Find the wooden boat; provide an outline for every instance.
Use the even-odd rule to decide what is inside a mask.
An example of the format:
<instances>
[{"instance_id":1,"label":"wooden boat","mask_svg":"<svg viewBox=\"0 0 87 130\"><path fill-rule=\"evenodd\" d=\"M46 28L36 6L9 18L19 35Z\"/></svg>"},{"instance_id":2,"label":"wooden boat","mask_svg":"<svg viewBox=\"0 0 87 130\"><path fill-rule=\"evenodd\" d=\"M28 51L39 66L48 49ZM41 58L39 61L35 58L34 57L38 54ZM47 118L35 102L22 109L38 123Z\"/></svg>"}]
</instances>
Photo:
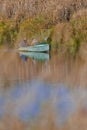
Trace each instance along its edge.
<instances>
[{"instance_id":1,"label":"wooden boat","mask_svg":"<svg viewBox=\"0 0 87 130\"><path fill-rule=\"evenodd\" d=\"M22 56L33 58L33 59L41 61L45 60L49 60L49 54L47 53L35 52L19 52L19 55Z\"/></svg>"},{"instance_id":2,"label":"wooden boat","mask_svg":"<svg viewBox=\"0 0 87 130\"><path fill-rule=\"evenodd\" d=\"M21 51L25 51L38 52L45 52L49 51L49 44L38 44L36 45L23 47L21 47L17 50Z\"/></svg>"}]
</instances>

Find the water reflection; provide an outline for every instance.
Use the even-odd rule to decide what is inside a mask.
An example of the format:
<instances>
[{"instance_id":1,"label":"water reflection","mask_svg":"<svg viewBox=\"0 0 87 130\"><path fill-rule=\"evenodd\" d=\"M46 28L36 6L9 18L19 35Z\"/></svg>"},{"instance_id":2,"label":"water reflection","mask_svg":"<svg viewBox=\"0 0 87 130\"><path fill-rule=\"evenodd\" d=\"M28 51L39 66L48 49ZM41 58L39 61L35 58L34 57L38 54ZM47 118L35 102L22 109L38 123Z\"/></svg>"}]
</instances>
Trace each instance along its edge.
<instances>
[{"instance_id":1,"label":"water reflection","mask_svg":"<svg viewBox=\"0 0 87 130\"><path fill-rule=\"evenodd\" d=\"M24 61L27 61L28 57L24 55L20 54L20 58Z\"/></svg>"},{"instance_id":2,"label":"water reflection","mask_svg":"<svg viewBox=\"0 0 87 130\"><path fill-rule=\"evenodd\" d=\"M17 116L24 120L27 120L32 118L33 117L38 116L38 115L41 111L42 106L46 103L50 102L50 106L49 107L53 109L56 113L56 121L62 122L68 118L69 114L71 114L74 109L72 106L74 106L73 98L70 93L71 93L69 89L65 86L60 84L56 86L39 81L29 81L27 82L22 84L18 83L9 90L8 94L4 95L5 96L3 99L3 96L4 92L0 98L0 103L3 108L5 108L5 110L6 112L3 113L5 113L7 112L7 108L10 109L8 106L8 101L10 101L10 106L12 102L13 107L12 112L11 110L9 114L12 114ZM1 108L0 107L0 112L3 112ZM45 112L45 107L44 110ZM0 94L1 96L1 92ZM58 118L57 116L58 114Z\"/></svg>"},{"instance_id":3,"label":"water reflection","mask_svg":"<svg viewBox=\"0 0 87 130\"><path fill-rule=\"evenodd\" d=\"M55 126L55 130L58 128L61 128L67 124L79 111L86 115L87 109L87 82L86 78L87 76L86 69L87 63L79 59L79 58L75 60L66 58L65 60L65 57L59 58L58 55L54 55L51 59L43 62L38 62L34 63L31 58L27 58L27 62L22 62L24 61L20 58L18 53L1 53L0 58L0 111L0 119L4 119L2 118L6 115L8 115L12 117L12 119L19 119L24 122L28 122L30 127L32 120L33 122L34 127L38 125L37 129L44 130L40 128L44 125L49 126L51 126L48 124L54 124ZM84 116L82 116L83 118L84 120Z\"/></svg>"},{"instance_id":4,"label":"water reflection","mask_svg":"<svg viewBox=\"0 0 87 130\"><path fill-rule=\"evenodd\" d=\"M66 86L63 84L57 84L57 85L46 83L42 81L38 81L34 80L32 81L28 81L24 83L16 83L16 86L14 86L11 88L10 88L8 92L0 91L0 117L5 116L3 115L7 113L12 116L20 119L24 121L28 121L32 119L37 118L37 119L41 116L43 117L42 115L46 116L52 113L53 113L52 117L56 126L56 127L63 126L67 121L79 108L80 103L83 102L81 107L87 109L87 101L86 103L87 97L87 89L81 88L76 87L78 88L71 89ZM48 121L48 117L44 117L47 118ZM43 119L43 118L41 119L42 121Z\"/></svg>"},{"instance_id":5,"label":"water reflection","mask_svg":"<svg viewBox=\"0 0 87 130\"><path fill-rule=\"evenodd\" d=\"M49 53L45 53L37 52L19 52L20 57L25 61L28 59L26 58L31 58L38 61L44 61L49 60L49 57L50 59Z\"/></svg>"}]
</instances>

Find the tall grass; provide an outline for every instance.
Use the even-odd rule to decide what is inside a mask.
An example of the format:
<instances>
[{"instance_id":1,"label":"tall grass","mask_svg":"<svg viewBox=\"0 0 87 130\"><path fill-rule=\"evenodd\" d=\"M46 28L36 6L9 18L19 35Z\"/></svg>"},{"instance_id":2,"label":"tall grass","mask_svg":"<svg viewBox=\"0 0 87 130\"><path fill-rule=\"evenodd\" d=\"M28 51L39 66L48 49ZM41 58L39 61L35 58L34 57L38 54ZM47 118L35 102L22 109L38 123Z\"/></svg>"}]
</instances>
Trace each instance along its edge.
<instances>
[{"instance_id":1,"label":"tall grass","mask_svg":"<svg viewBox=\"0 0 87 130\"><path fill-rule=\"evenodd\" d=\"M83 10L79 11L80 12L74 14L71 19L70 22L66 22L60 23L55 26L54 31L52 38L52 44L53 48L56 44L57 48L59 48L60 50L61 47L65 49L64 50L69 52L69 53L74 55L79 49L82 44L87 42L87 23L86 25L87 21L87 10Z\"/></svg>"},{"instance_id":2,"label":"tall grass","mask_svg":"<svg viewBox=\"0 0 87 130\"><path fill-rule=\"evenodd\" d=\"M20 0L11 1L13 0L4 0L2 3L2 0L0 2L0 20L1 18L0 25L0 45L7 44L12 45L16 44L17 46L23 37L27 37L29 39L28 42L30 43L32 39L32 38L36 38L40 41L44 41L45 37L48 37L48 41L52 46L53 49L54 47L57 51L58 47L61 51L66 51L70 53L70 54L74 54L79 50L81 43L85 43L87 40L87 36L86 38L87 32L87 8L86 10L87 4L87 0L64 0L52 0L48 1L42 0L44 1L38 0Z\"/></svg>"},{"instance_id":3,"label":"tall grass","mask_svg":"<svg viewBox=\"0 0 87 130\"><path fill-rule=\"evenodd\" d=\"M1 21L0 24L0 46L4 44L5 45L10 46L8 47L13 46L13 44L15 41L15 39L17 35L17 30L16 26L14 22L10 20L4 20L6 21Z\"/></svg>"},{"instance_id":4,"label":"tall grass","mask_svg":"<svg viewBox=\"0 0 87 130\"><path fill-rule=\"evenodd\" d=\"M18 39L16 40L20 41L23 37L27 37L28 40L29 38L29 43L32 39L33 38L37 38L40 42L44 42L46 37L49 37L51 35L53 28L53 26L52 19L50 18L47 19L44 15L41 14L33 18L29 18L25 20L22 22L21 22L20 26L20 30L18 35Z\"/></svg>"},{"instance_id":5,"label":"tall grass","mask_svg":"<svg viewBox=\"0 0 87 130\"><path fill-rule=\"evenodd\" d=\"M48 1L44 0L20 0L22 1L18 0L13 1L11 0L0 0L0 14L2 18L11 18L16 17L16 16L21 14L25 17L32 17L37 15L42 12L43 13L45 13L48 17L51 16L53 17L53 21L60 19L61 21L64 20L69 20L73 12L74 12L82 8L86 8L87 6L87 0L52 0Z\"/></svg>"}]
</instances>

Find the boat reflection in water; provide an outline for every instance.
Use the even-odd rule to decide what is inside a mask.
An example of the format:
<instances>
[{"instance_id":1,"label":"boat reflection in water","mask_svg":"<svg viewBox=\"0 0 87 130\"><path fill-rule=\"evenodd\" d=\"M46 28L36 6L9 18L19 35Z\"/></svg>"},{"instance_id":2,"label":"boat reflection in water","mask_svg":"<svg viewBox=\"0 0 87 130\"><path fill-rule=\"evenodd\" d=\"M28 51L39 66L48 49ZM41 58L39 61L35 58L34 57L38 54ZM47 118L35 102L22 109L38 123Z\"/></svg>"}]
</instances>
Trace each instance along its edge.
<instances>
[{"instance_id":1,"label":"boat reflection in water","mask_svg":"<svg viewBox=\"0 0 87 130\"><path fill-rule=\"evenodd\" d=\"M49 60L50 56L49 57L49 53L45 53L37 52L19 52L20 57L25 61L27 61L28 58L33 58L35 60L40 61L44 61Z\"/></svg>"}]
</instances>

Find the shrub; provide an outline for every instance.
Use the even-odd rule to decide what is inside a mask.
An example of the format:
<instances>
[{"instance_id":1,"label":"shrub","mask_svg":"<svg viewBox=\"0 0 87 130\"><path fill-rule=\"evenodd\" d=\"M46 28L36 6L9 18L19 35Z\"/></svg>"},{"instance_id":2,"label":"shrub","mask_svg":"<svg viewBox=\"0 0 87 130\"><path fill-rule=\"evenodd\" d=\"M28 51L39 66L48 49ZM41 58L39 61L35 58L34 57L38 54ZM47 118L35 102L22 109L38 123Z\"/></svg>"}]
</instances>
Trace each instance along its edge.
<instances>
[{"instance_id":1,"label":"shrub","mask_svg":"<svg viewBox=\"0 0 87 130\"><path fill-rule=\"evenodd\" d=\"M16 38L17 34L17 30L15 29L15 25L13 21L5 20L7 21L1 21L0 24L0 45L4 45L3 44L10 46L13 45L14 42Z\"/></svg>"},{"instance_id":2,"label":"shrub","mask_svg":"<svg viewBox=\"0 0 87 130\"><path fill-rule=\"evenodd\" d=\"M38 15L38 16L33 18L24 20L20 25L20 29L18 37L19 40L24 37L26 36L30 41L32 38L36 38L40 41L44 41L45 37L49 37L53 29L53 24L52 26L51 20L49 17L48 19L43 15Z\"/></svg>"}]
</instances>

